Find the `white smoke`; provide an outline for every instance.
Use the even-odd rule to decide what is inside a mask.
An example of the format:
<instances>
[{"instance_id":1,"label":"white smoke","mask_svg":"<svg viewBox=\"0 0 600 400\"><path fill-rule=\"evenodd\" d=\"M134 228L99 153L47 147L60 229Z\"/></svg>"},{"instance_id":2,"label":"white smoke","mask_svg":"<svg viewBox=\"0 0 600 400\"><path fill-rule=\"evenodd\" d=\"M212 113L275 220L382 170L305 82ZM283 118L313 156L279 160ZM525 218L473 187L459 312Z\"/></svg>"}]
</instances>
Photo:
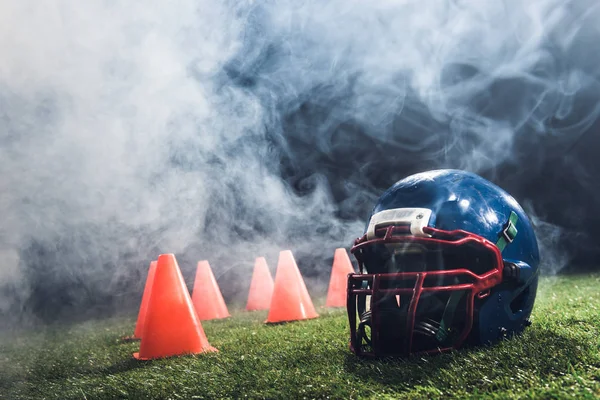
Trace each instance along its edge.
<instances>
[{"instance_id":1,"label":"white smoke","mask_svg":"<svg viewBox=\"0 0 600 400\"><path fill-rule=\"evenodd\" d=\"M332 255L335 248L348 245L363 229L362 215L339 219L340 211L378 196L368 181L343 185L349 196L333 200L329 180L317 173L302 181L302 196L281 177L283 158L294 168L311 159L295 153L300 143L308 154L325 154L334 164L352 158L362 145L340 135L339 126L350 121L381 146L397 148L399 157L477 171L490 169L512 158L519 135L551 136L558 133L547 126L550 119L567 120L576 93L596 80L585 63L570 65L561 57L581 53L575 46L581 39L598 38L595 22L596 8L575 9L566 1L388 1L202 2L185 0L140 3L91 0L87 2L11 0L0 6L0 234L0 263L0 312L19 307L37 286L74 283L93 293L118 294L124 283L140 275L159 252L187 253L211 260L217 276L233 268L251 267L254 257L288 248L309 255ZM561 139L585 128L599 113L594 107L575 123L564 123ZM306 102L321 110L316 122L305 126L293 122Z\"/></svg>"}]
</instances>

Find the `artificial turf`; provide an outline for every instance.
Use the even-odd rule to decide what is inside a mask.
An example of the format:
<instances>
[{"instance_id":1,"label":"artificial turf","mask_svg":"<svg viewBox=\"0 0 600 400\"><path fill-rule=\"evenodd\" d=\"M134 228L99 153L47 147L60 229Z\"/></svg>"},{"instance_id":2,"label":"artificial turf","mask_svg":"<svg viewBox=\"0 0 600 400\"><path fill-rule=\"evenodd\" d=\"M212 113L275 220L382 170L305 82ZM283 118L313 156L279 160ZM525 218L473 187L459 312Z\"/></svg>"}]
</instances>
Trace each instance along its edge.
<instances>
[{"instance_id":1,"label":"artificial turf","mask_svg":"<svg viewBox=\"0 0 600 400\"><path fill-rule=\"evenodd\" d=\"M120 337L131 334L135 323L134 318L97 320L75 325L46 327L42 330L3 337L0 343L0 399L104 399L129 398L151 399L298 398L494 398L600 398L600 274L542 278L531 325L523 335L490 347L466 349L447 354L404 359L362 360L351 354L348 347L348 323L344 309L318 309L321 315L317 319L277 325L264 325L266 312L231 311L233 316L227 320L205 321L203 326L210 342L219 352L142 362L132 358L132 353L139 349L139 342L123 342Z\"/></svg>"}]
</instances>

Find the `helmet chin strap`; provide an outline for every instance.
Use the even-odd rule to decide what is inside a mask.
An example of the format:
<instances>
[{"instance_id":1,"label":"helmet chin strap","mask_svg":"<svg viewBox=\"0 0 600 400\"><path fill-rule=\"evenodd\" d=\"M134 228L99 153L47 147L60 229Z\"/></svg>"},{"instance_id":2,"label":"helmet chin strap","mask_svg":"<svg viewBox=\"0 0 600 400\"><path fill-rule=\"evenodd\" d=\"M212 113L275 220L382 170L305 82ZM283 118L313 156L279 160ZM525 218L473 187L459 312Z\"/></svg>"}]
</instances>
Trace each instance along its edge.
<instances>
[{"instance_id":1,"label":"helmet chin strap","mask_svg":"<svg viewBox=\"0 0 600 400\"><path fill-rule=\"evenodd\" d=\"M442 318L440 322L440 327L436 333L436 339L440 342L444 342L447 338L450 332L450 328L457 306L461 299L464 294L464 291L453 291L450 296L446 304Z\"/></svg>"},{"instance_id":2,"label":"helmet chin strap","mask_svg":"<svg viewBox=\"0 0 600 400\"><path fill-rule=\"evenodd\" d=\"M518 221L518 215L512 210L504 229L502 230L501 235L496 244L501 253L507 245L513 242L518 232L516 225Z\"/></svg>"},{"instance_id":3,"label":"helmet chin strap","mask_svg":"<svg viewBox=\"0 0 600 400\"><path fill-rule=\"evenodd\" d=\"M445 308L440 324L440 327L436 334L436 338L440 343L446 340L450 331L450 327L458 304L464 294L464 291L453 291L450 296ZM509 218L496 244L501 253L505 249L507 245L513 242L518 232L516 225L518 221L518 215L512 210Z\"/></svg>"}]
</instances>

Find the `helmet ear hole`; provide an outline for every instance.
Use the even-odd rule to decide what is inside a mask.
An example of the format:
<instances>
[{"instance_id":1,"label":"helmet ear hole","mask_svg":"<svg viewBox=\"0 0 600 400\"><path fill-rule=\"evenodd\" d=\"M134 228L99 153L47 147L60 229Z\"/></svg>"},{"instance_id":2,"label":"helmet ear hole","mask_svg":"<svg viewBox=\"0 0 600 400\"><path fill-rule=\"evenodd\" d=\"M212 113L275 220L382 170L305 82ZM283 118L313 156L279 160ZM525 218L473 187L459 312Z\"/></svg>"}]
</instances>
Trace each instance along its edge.
<instances>
[{"instance_id":1,"label":"helmet ear hole","mask_svg":"<svg viewBox=\"0 0 600 400\"><path fill-rule=\"evenodd\" d=\"M512 300L510 304L510 308L513 313L514 314L518 313L523 310L523 306L526 302L530 294L530 286L528 286Z\"/></svg>"}]
</instances>

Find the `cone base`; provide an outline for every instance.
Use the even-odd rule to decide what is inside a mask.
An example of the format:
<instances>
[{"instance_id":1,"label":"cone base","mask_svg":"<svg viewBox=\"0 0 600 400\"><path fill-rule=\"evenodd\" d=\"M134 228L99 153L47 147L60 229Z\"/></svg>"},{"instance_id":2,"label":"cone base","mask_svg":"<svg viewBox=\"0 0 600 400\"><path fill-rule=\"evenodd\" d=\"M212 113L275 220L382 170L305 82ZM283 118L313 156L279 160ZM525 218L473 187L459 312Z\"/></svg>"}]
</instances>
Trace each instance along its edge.
<instances>
[{"instance_id":1,"label":"cone base","mask_svg":"<svg viewBox=\"0 0 600 400\"><path fill-rule=\"evenodd\" d=\"M166 356L152 357L140 357L140 356L139 352L137 352L133 353L133 357L138 360L145 361L156 359L160 359L190 355L195 354L199 354L211 352L218 352L218 350L211 346L210 346L203 348L201 351L192 353L187 353L175 354Z\"/></svg>"},{"instance_id":2,"label":"cone base","mask_svg":"<svg viewBox=\"0 0 600 400\"><path fill-rule=\"evenodd\" d=\"M267 308L247 308L244 310L248 312L263 311L268 311L269 309L269 307L265 307Z\"/></svg>"},{"instance_id":3,"label":"cone base","mask_svg":"<svg viewBox=\"0 0 600 400\"><path fill-rule=\"evenodd\" d=\"M287 319L282 320L274 321L265 320L264 323L267 324L273 325L280 324L288 323L298 321L308 320L311 319L315 319L319 317L319 315L314 315L316 316L312 316L296 319L291 319L287 320Z\"/></svg>"}]
</instances>

